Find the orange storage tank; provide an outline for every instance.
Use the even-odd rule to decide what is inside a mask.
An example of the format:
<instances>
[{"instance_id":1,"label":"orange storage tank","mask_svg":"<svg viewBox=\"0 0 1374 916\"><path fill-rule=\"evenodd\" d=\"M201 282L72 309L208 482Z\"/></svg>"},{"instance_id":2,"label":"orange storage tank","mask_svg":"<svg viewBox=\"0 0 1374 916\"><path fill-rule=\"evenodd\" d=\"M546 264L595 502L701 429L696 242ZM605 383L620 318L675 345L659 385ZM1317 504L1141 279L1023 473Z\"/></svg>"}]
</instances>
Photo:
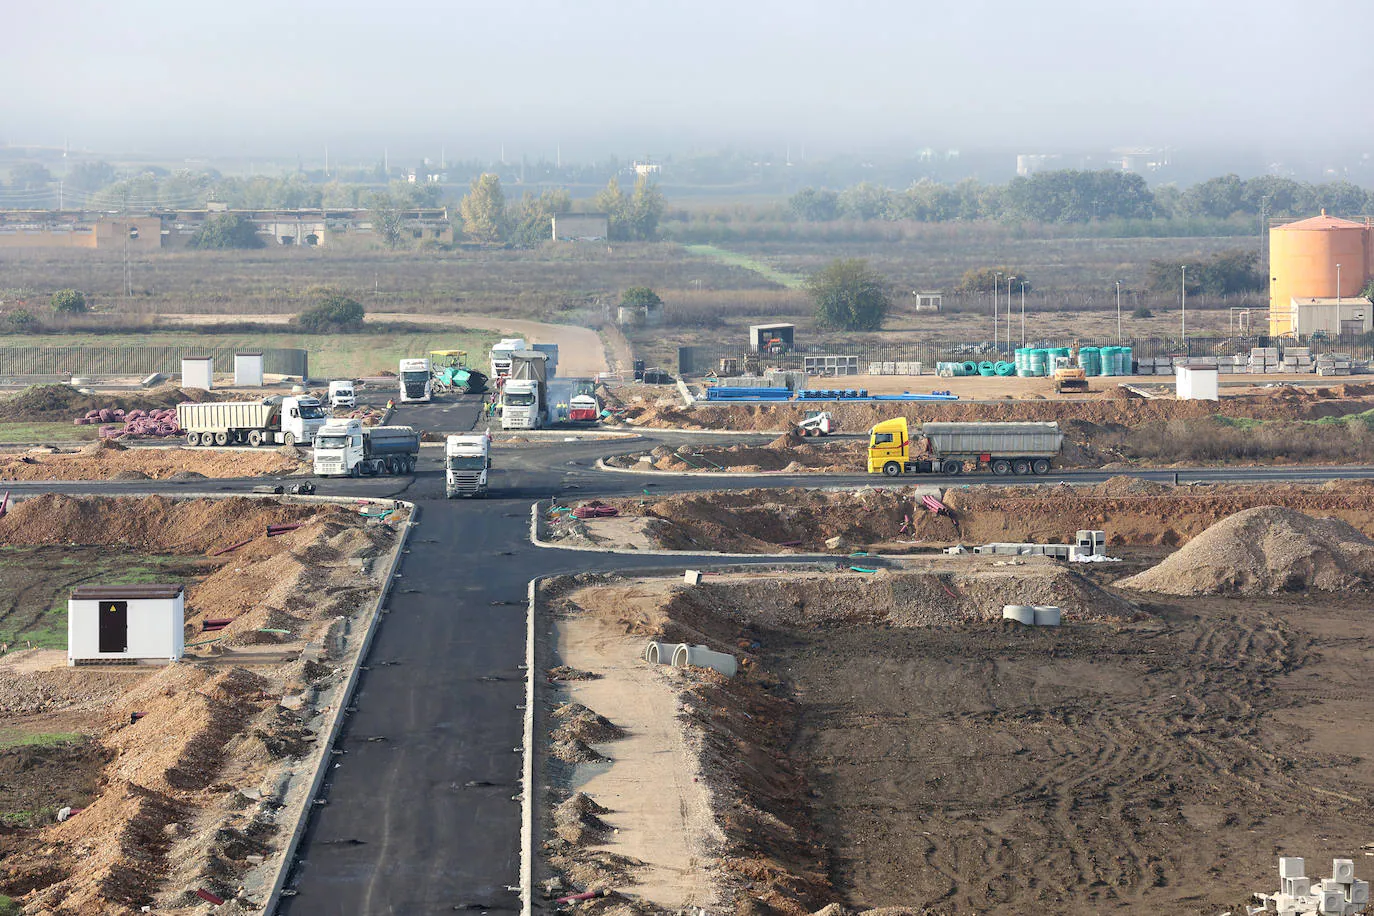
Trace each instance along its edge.
<instances>
[{"instance_id":1,"label":"orange storage tank","mask_svg":"<svg viewBox=\"0 0 1374 916\"><path fill-rule=\"evenodd\" d=\"M1353 297L1359 295L1369 278L1371 265L1370 242L1371 230L1368 224L1327 216L1324 210L1320 216L1271 227L1269 233L1270 255L1270 333L1278 337L1291 333L1291 302L1293 298L1316 298ZM1340 265L1340 290L1337 289L1337 265Z\"/></svg>"}]
</instances>

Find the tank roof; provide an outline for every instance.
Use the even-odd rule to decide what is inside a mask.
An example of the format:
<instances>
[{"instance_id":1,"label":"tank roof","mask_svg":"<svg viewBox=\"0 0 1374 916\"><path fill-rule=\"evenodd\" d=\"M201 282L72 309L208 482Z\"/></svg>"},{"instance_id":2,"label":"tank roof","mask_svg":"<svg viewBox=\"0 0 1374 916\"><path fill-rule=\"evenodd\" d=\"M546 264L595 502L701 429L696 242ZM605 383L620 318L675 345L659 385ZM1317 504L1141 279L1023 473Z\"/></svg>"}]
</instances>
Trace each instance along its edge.
<instances>
[{"instance_id":1,"label":"tank roof","mask_svg":"<svg viewBox=\"0 0 1374 916\"><path fill-rule=\"evenodd\" d=\"M1324 230L1347 229L1363 229L1367 228L1366 224L1340 218L1327 216L1324 212L1322 215L1272 227L1272 231L1287 230Z\"/></svg>"}]
</instances>

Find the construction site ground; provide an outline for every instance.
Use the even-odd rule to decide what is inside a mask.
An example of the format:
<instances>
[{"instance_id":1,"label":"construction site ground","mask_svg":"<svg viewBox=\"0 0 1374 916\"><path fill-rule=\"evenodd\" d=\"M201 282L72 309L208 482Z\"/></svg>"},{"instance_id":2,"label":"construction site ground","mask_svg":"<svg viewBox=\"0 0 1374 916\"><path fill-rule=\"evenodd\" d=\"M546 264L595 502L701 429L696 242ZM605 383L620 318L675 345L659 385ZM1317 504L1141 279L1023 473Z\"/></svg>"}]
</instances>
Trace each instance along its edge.
<instances>
[{"instance_id":1,"label":"construction site ground","mask_svg":"<svg viewBox=\"0 0 1374 916\"><path fill-rule=\"evenodd\" d=\"M199 888L242 906L262 903L315 765L312 756L338 686L345 680L378 589L402 513L369 518L339 506L244 498L218 500L47 495L17 503L0 523L0 642L0 798L0 891L34 913L99 914L153 907L156 912L204 912ZM186 655L178 664L67 666L65 600L72 585L173 581L186 585ZM300 526L268 537L268 524ZM76 812L62 823L55 816L64 806Z\"/></svg>"},{"instance_id":2,"label":"construction site ground","mask_svg":"<svg viewBox=\"0 0 1374 916\"><path fill-rule=\"evenodd\" d=\"M1110 912L1238 913L1249 889L1271 886L1274 854L1297 850L1318 862L1368 845L1367 799L1374 790L1374 716L1366 700L1374 632L1366 597L1167 598L1113 590L1108 581L1146 568L1166 551L1153 547L1124 562L1074 572L1048 560L998 568L982 558L952 558L938 570L861 574L824 571L711 575L698 587L667 579L577 577L550 585L547 689L547 774L557 791L548 804L545 866L570 889L614 889L622 898L582 905L593 911L632 900L638 912L669 912L697 906L735 913L800 915L834 902L853 909L893 906L924 913L1091 914ZM649 665L640 654L650 638L707 645L741 659L738 675ZM996 619L1011 596L1065 606L1063 627L1026 627Z\"/></svg>"},{"instance_id":3,"label":"construction site ground","mask_svg":"<svg viewBox=\"0 0 1374 916\"><path fill-rule=\"evenodd\" d=\"M953 514L932 514L920 500L931 488L896 487L843 489L769 488L570 502L571 506L595 503L616 508L618 517L577 519L560 512L547 521L549 539L585 546L752 553L825 552L828 539L841 538L832 552L842 555L858 549L887 553L917 553L955 544L972 546L995 542L1072 543L1079 529L1104 529L1110 547L1177 547L1229 515L1258 506L1285 506L1308 514L1340 518L1367 535L1374 536L1374 482L1362 480L1334 481L1321 484L1219 484L1175 486L1120 476L1094 486L1046 483L1038 487L981 485L946 488L939 497Z\"/></svg>"},{"instance_id":4,"label":"construction site ground","mask_svg":"<svg viewBox=\"0 0 1374 916\"><path fill-rule=\"evenodd\" d=\"M126 447L116 440L106 439L78 448L39 447L0 453L0 481L71 480L174 480L292 475L310 472L309 452L293 447L250 449L212 449L175 446L161 447Z\"/></svg>"}]
</instances>

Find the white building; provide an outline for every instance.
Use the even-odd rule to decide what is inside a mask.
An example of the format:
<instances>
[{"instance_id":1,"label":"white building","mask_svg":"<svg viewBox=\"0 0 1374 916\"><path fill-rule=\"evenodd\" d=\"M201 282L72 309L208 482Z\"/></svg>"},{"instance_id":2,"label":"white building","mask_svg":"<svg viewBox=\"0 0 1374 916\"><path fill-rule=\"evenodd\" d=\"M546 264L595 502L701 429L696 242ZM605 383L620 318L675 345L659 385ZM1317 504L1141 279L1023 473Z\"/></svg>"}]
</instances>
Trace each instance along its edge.
<instances>
[{"instance_id":1,"label":"white building","mask_svg":"<svg viewBox=\"0 0 1374 916\"><path fill-rule=\"evenodd\" d=\"M552 240L557 241L577 241L606 240L609 234L609 219L606 213L566 213L555 215L552 219Z\"/></svg>"},{"instance_id":2,"label":"white building","mask_svg":"<svg viewBox=\"0 0 1374 916\"><path fill-rule=\"evenodd\" d=\"M178 660L184 653L184 587L180 585L144 585L102 586L89 585L76 587L68 598L68 664L124 662L169 662Z\"/></svg>"},{"instance_id":3,"label":"white building","mask_svg":"<svg viewBox=\"0 0 1374 916\"><path fill-rule=\"evenodd\" d=\"M183 357L181 362L182 368L182 386L186 388L194 388L206 390L212 389L214 368L213 357Z\"/></svg>"},{"instance_id":4,"label":"white building","mask_svg":"<svg viewBox=\"0 0 1374 916\"><path fill-rule=\"evenodd\" d=\"M1295 335L1308 336L1320 331L1330 338L1368 333L1374 329L1374 308L1369 299L1360 297L1322 298L1306 297L1294 297L1291 301L1291 327Z\"/></svg>"}]
</instances>

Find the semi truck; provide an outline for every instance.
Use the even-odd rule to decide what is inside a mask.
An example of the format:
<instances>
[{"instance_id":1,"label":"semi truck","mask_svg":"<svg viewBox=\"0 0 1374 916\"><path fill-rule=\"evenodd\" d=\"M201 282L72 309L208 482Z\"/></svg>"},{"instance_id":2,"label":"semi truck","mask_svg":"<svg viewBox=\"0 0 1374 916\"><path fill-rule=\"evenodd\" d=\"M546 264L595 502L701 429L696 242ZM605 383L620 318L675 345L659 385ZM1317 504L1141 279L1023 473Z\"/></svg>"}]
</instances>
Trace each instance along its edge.
<instances>
[{"instance_id":1,"label":"semi truck","mask_svg":"<svg viewBox=\"0 0 1374 916\"><path fill-rule=\"evenodd\" d=\"M432 373L430 360L425 358L400 359L398 376L399 382L399 401L403 403L420 402L430 402L432 398Z\"/></svg>"},{"instance_id":2,"label":"semi truck","mask_svg":"<svg viewBox=\"0 0 1374 916\"><path fill-rule=\"evenodd\" d=\"M315 438L313 474L320 477L350 477L409 474L415 469L419 454L419 436L412 427L388 426L366 427L357 419L331 421L321 428Z\"/></svg>"},{"instance_id":3,"label":"semi truck","mask_svg":"<svg viewBox=\"0 0 1374 916\"><path fill-rule=\"evenodd\" d=\"M329 407L334 408L355 408L357 404L356 394L353 380L333 380L329 382L328 395Z\"/></svg>"},{"instance_id":4,"label":"semi truck","mask_svg":"<svg viewBox=\"0 0 1374 916\"><path fill-rule=\"evenodd\" d=\"M460 496L467 497L486 497L488 489L488 473L491 466L490 439L484 434L449 435L446 440L445 459L445 495L450 499Z\"/></svg>"},{"instance_id":5,"label":"semi truck","mask_svg":"<svg viewBox=\"0 0 1374 916\"><path fill-rule=\"evenodd\" d=\"M187 444L191 446L310 444L328 418L319 400L313 397L271 397L261 401L184 403L177 406L177 422L186 432Z\"/></svg>"},{"instance_id":6,"label":"semi truck","mask_svg":"<svg viewBox=\"0 0 1374 916\"><path fill-rule=\"evenodd\" d=\"M531 379L507 379L503 385L500 406L502 430L523 429L538 429L544 425L544 414L546 408L544 386L542 382Z\"/></svg>"},{"instance_id":7,"label":"semi truck","mask_svg":"<svg viewBox=\"0 0 1374 916\"><path fill-rule=\"evenodd\" d=\"M492 379L510 378L512 366L512 353L523 351L527 349L526 341L521 338L510 338L501 340L492 346L490 353L490 365L491 371L488 376Z\"/></svg>"},{"instance_id":8,"label":"semi truck","mask_svg":"<svg viewBox=\"0 0 1374 916\"><path fill-rule=\"evenodd\" d=\"M867 457L868 473L895 477L905 474L936 473L952 476L962 474L966 463L988 468L996 475L1042 475L1050 471L1052 459L1061 451L1063 436L1056 422L1017 423L923 423L914 442L909 434L907 418L901 417L882 422L872 427Z\"/></svg>"}]
</instances>

